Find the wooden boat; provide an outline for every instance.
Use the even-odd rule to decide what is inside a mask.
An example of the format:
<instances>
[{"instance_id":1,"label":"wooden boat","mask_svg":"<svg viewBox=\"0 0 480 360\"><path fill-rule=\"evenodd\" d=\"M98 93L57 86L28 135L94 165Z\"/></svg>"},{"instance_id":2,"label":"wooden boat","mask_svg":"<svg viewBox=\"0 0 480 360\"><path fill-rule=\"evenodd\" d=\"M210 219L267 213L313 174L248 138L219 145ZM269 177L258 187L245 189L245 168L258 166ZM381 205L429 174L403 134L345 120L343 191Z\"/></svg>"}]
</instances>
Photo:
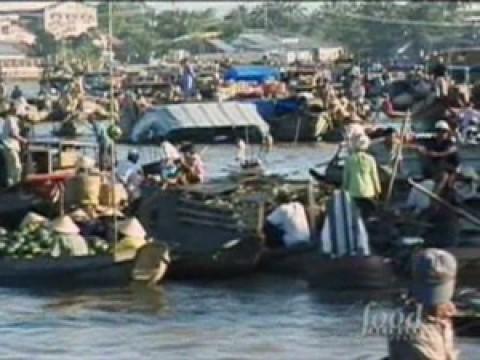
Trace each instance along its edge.
<instances>
[{"instance_id":1,"label":"wooden boat","mask_svg":"<svg viewBox=\"0 0 480 360\"><path fill-rule=\"evenodd\" d=\"M45 287L57 287L62 288L67 287L90 286L107 286L124 284L129 282L131 278L131 272L134 265L133 261L119 263L115 263L111 256L88 256L84 257L52 258L45 258L29 260L15 259L4 259L0 260L0 287L40 288Z\"/></svg>"},{"instance_id":2,"label":"wooden boat","mask_svg":"<svg viewBox=\"0 0 480 360\"><path fill-rule=\"evenodd\" d=\"M280 141L316 141L321 137L328 127L326 119L322 113L307 111L302 113L288 114L278 118L271 122L271 132L275 140Z\"/></svg>"},{"instance_id":3,"label":"wooden boat","mask_svg":"<svg viewBox=\"0 0 480 360\"><path fill-rule=\"evenodd\" d=\"M260 243L256 236L240 225L232 212L207 205L201 201L190 199L185 194L196 192L205 196L210 196L232 190L232 184L221 186L203 186L164 191L152 189L140 206L137 216L144 225L149 233L156 239L167 243L171 250L172 261L167 274L168 278L185 279L195 279L202 278L207 279L228 278L248 274L254 271L260 254Z\"/></svg>"},{"instance_id":4,"label":"wooden boat","mask_svg":"<svg viewBox=\"0 0 480 360\"><path fill-rule=\"evenodd\" d=\"M275 140L282 141L316 141L325 135L329 128L328 120L322 103L317 99L309 99L304 106L301 100L294 98L294 106L292 110L280 112L280 114L275 116L269 120L272 134ZM289 102L293 99L286 99L287 107Z\"/></svg>"},{"instance_id":5,"label":"wooden boat","mask_svg":"<svg viewBox=\"0 0 480 360\"><path fill-rule=\"evenodd\" d=\"M308 246L295 249L286 249L265 251L262 255L260 263L260 270L265 272L302 278L307 280L312 287L319 287L327 289L347 289L351 290L360 289L392 289L397 285L398 279L395 274L393 266L390 260L384 257L374 255L366 257L348 257L333 259L321 256L315 246Z\"/></svg>"},{"instance_id":6,"label":"wooden boat","mask_svg":"<svg viewBox=\"0 0 480 360\"><path fill-rule=\"evenodd\" d=\"M308 279L311 286L318 287L340 289L389 289L393 288L397 280L390 260L382 256L372 255L373 256L351 257L353 256L335 259L321 259L317 266L308 268Z\"/></svg>"},{"instance_id":7,"label":"wooden boat","mask_svg":"<svg viewBox=\"0 0 480 360\"><path fill-rule=\"evenodd\" d=\"M15 227L29 211L35 211L47 215L52 207L56 205L67 181L75 175L76 162L83 151L96 151L96 144L54 139L30 139L25 155L26 160L23 165L23 178L20 183L12 187L7 187L6 177L8 172L2 151L0 155L0 226Z\"/></svg>"},{"instance_id":8,"label":"wooden boat","mask_svg":"<svg viewBox=\"0 0 480 360\"><path fill-rule=\"evenodd\" d=\"M147 278L158 281L163 277L166 267L161 249L155 244L148 244L138 251L135 259L116 263L111 255L105 255L51 258L44 257L32 259L20 259L4 258L0 259L0 287L23 288L67 288L90 287L101 287L125 285L134 280L143 281Z\"/></svg>"}]
</instances>

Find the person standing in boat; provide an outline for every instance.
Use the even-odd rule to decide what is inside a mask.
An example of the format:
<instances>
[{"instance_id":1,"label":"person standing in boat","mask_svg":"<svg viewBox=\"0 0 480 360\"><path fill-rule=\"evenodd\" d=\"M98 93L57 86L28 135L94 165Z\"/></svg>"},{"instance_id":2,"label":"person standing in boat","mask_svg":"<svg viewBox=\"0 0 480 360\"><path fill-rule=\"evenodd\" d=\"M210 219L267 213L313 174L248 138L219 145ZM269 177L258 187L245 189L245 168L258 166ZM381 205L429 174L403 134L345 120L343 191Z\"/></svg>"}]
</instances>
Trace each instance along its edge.
<instances>
[{"instance_id":1,"label":"person standing in boat","mask_svg":"<svg viewBox=\"0 0 480 360\"><path fill-rule=\"evenodd\" d=\"M355 140L354 149L354 153L347 158L344 166L343 175L343 189L348 192L360 209L364 218L368 218L376 208L375 203L381 193L381 187L378 173L377 164L374 157L367 153L370 143L368 136L362 135Z\"/></svg>"},{"instance_id":2,"label":"person standing in boat","mask_svg":"<svg viewBox=\"0 0 480 360\"><path fill-rule=\"evenodd\" d=\"M309 244L311 235L306 212L304 206L292 196L287 188L281 188L277 191L276 200L279 205L267 216L264 226L264 230L267 247L273 248L292 247L302 244Z\"/></svg>"},{"instance_id":3,"label":"person standing in boat","mask_svg":"<svg viewBox=\"0 0 480 360\"><path fill-rule=\"evenodd\" d=\"M418 152L427 158L427 167L430 167L436 179L437 179L435 192L439 194L453 188L453 185L460 162L458 153L458 149L453 137L452 138L450 127L446 121L440 120L435 124L436 135L433 141L425 146L417 146Z\"/></svg>"},{"instance_id":4,"label":"person standing in boat","mask_svg":"<svg viewBox=\"0 0 480 360\"><path fill-rule=\"evenodd\" d=\"M110 163L111 155L111 151L113 144L112 139L108 135L106 126L102 124L95 120L94 114L90 114L87 119L92 128L95 137L99 148L99 166L100 170L104 170L108 168L108 164Z\"/></svg>"},{"instance_id":5,"label":"person standing in boat","mask_svg":"<svg viewBox=\"0 0 480 360\"><path fill-rule=\"evenodd\" d=\"M27 139L21 135L18 119L13 113L15 111L12 105L10 108L9 114L4 121L1 138L5 151L6 161L7 185L12 186L19 183L21 179L22 169L22 164L20 155L21 149L21 145L27 144Z\"/></svg>"},{"instance_id":6,"label":"person standing in boat","mask_svg":"<svg viewBox=\"0 0 480 360\"><path fill-rule=\"evenodd\" d=\"M19 86L17 85L15 85L10 96L10 97L12 101L16 101L17 100L23 96L23 94Z\"/></svg>"},{"instance_id":7,"label":"person standing in boat","mask_svg":"<svg viewBox=\"0 0 480 360\"><path fill-rule=\"evenodd\" d=\"M182 70L181 79L181 87L183 95L185 101L195 98L197 94L196 85L196 74L193 68L192 64L190 64L186 58L181 61Z\"/></svg>"},{"instance_id":8,"label":"person standing in boat","mask_svg":"<svg viewBox=\"0 0 480 360\"><path fill-rule=\"evenodd\" d=\"M459 353L455 343L452 318L456 313L456 307L451 301L454 294L457 270L457 261L451 253L439 249L431 248L420 251L413 259L413 279L410 285L409 297L403 307L404 318L412 318L416 315L420 317L412 324L404 323L393 330L388 339L389 360L457 360Z\"/></svg>"},{"instance_id":9,"label":"person standing in boat","mask_svg":"<svg viewBox=\"0 0 480 360\"><path fill-rule=\"evenodd\" d=\"M143 170L141 165L139 162L140 157L138 151L134 149L129 151L126 160L120 161L117 166L117 176L128 192L130 209L133 211L135 211L139 203L141 196L141 191L140 186L144 179Z\"/></svg>"}]
</instances>

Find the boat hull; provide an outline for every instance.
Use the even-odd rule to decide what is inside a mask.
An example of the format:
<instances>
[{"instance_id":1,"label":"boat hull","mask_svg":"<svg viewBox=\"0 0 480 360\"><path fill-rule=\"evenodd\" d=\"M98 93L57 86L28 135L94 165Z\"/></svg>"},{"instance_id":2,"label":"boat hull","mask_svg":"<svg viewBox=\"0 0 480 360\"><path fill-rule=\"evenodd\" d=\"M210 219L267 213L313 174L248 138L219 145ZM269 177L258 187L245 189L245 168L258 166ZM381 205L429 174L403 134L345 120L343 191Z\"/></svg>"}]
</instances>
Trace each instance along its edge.
<instances>
[{"instance_id":1,"label":"boat hull","mask_svg":"<svg viewBox=\"0 0 480 360\"><path fill-rule=\"evenodd\" d=\"M252 273L255 269L260 255L260 242L251 234L245 233L234 224L229 216L193 203L183 203L181 192L173 191L155 191L147 196L139 208L138 217L148 231L156 240L167 243L171 251L172 260L165 277L176 279L222 279L236 277Z\"/></svg>"},{"instance_id":2,"label":"boat hull","mask_svg":"<svg viewBox=\"0 0 480 360\"><path fill-rule=\"evenodd\" d=\"M52 258L22 259L4 259L0 260L0 287L21 288L58 288L97 287L114 286L128 284L131 280L131 276L134 265L134 261L114 262L112 256L86 256L84 257Z\"/></svg>"},{"instance_id":3,"label":"boat hull","mask_svg":"<svg viewBox=\"0 0 480 360\"><path fill-rule=\"evenodd\" d=\"M388 259L379 256L357 257L349 257L334 259L327 258L320 255L316 249L301 249L290 251L289 250L270 252L265 254L260 263L260 268L264 271L281 275L287 275L302 278L308 281L312 287L319 287L327 289L387 289L392 288L395 284L396 280L391 263Z\"/></svg>"}]
</instances>

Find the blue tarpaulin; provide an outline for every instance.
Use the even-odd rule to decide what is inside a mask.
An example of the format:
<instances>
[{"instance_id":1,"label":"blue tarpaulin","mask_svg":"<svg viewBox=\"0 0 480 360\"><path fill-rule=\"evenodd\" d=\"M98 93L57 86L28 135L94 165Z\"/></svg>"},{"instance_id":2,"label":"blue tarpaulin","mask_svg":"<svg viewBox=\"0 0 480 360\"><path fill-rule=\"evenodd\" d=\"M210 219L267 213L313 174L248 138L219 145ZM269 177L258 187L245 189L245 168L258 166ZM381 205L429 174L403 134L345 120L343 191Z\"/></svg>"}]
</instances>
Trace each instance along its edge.
<instances>
[{"instance_id":1,"label":"blue tarpaulin","mask_svg":"<svg viewBox=\"0 0 480 360\"><path fill-rule=\"evenodd\" d=\"M253 103L256 107L257 111L264 120L269 123L276 119L277 117L292 113L294 113L299 110L301 103L300 99L292 99L270 100L266 100L262 99L260 100L254 100Z\"/></svg>"},{"instance_id":2,"label":"blue tarpaulin","mask_svg":"<svg viewBox=\"0 0 480 360\"><path fill-rule=\"evenodd\" d=\"M224 81L245 82L258 85L263 84L269 81L275 80L276 81L280 80L280 73L278 69L266 66L236 66L228 70L224 75Z\"/></svg>"}]
</instances>

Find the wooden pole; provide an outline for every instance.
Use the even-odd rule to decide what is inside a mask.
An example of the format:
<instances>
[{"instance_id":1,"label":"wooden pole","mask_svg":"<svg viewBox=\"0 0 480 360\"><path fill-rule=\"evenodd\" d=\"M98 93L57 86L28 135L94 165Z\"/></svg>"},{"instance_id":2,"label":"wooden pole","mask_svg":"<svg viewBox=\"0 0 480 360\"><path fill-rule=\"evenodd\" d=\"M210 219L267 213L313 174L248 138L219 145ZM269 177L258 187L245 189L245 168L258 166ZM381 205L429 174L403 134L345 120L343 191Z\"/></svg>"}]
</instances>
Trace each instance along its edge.
<instances>
[{"instance_id":1,"label":"wooden pole","mask_svg":"<svg viewBox=\"0 0 480 360\"><path fill-rule=\"evenodd\" d=\"M115 126L114 111L114 106L113 71L113 40L112 42L113 34L113 5L112 0L108 1L109 19L109 64L110 86L110 117L111 127ZM111 187L112 195L111 199L113 211L114 244L116 245L118 241L118 221L116 209L115 172L116 150L115 139L113 139L111 146L111 171L110 175L111 179Z\"/></svg>"},{"instance_id":2,"label":"wooden pole","mask_svg":"<svg viewBox=\"0 0 480 360\"><path fill-rule=\"evenodd\" d=\"M313 183L311 179L310 179L307 186L308 210L307 208L307 211L309 220L311 237L314 233L316 229L316 207L317 205L315 199Z\"/></svg>"},{"instance_id":3,"label":"wooden pole","mask_svg":"<svg viewBox=\"0 0 480 360\"><path fill-rule=\"evenodd\" d=\"M399 144L395 155L394 162L392 170L392 174L390 178L386 197L385 202L386 206L390 201L392 194L395 181L403 151L404 138L407 128L407 126L410 121L410 117L411 115L409 110L406 116L403 120L402 125L400 136L400 144Z\"/></svg>"}]
</instances>

